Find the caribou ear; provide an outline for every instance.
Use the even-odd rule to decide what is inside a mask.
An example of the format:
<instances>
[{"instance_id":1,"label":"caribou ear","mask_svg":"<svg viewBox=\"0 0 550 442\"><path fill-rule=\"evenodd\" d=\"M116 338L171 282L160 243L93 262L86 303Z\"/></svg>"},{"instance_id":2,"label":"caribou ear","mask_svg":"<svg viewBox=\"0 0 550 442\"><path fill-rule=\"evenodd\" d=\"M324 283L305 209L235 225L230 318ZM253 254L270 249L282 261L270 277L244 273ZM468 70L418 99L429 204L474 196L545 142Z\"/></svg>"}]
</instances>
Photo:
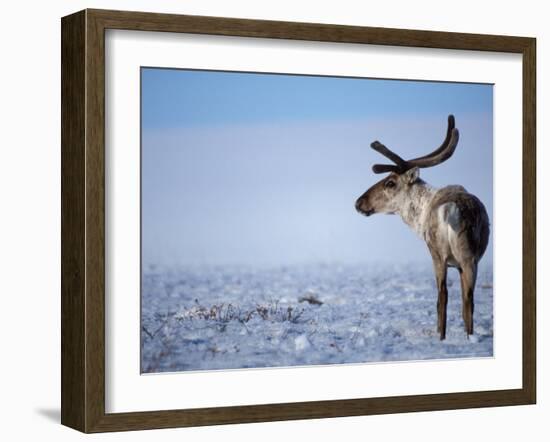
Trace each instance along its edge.
<instances>
[{"instance_id":1,"label":"caribou ear","mask_svg":"<svg viewBox=\"0 0 550 442\"><path fill-rule=\"evenodd\" d=\"M420 175L420 172L418 167L414 167L404 172L404 177L407 183L412 184L417 181Z\"/></svg>"}]
</instances>

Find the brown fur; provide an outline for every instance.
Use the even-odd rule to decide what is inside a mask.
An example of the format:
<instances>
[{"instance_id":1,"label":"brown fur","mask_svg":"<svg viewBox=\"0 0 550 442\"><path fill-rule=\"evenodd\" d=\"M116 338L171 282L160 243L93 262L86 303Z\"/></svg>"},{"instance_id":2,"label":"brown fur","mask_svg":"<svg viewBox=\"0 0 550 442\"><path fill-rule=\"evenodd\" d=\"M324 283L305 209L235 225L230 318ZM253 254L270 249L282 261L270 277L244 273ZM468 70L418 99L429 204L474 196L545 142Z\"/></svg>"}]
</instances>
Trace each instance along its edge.
<instances>
[{"instance_id":1,"label":"brown fur","mask_svg":"<svg viewBox=\"0 0 550 442\"><path fill-rule=\"evenodd\" d=\"M427 221L426 241L432 257L438 290L438 329L441 339L445 339L446 333L446 311L448 294L446 285L447 267L456 267L460 274L463 303L462 314L467 335L473 334L474 294L478 263L485 252L489 238L489 220L485 207L478 198L468 192L461 186L448 186L437 191L430 205L429 217ZM449 240L448 228L451 228L453 240Z\"/></svg>"},{"instance_id":2,"label":"brown fur","mask_svg":"<svg viewBox=\"0 0 550 442\"><path fill-rule=\"evenodd\" d=\"M437 212L438 208L449 203L454 203L460 213L460 221L457 232L463 245L458 252L459 256L454 256L451 250L448 255L442 254L442 258L449 261L453 260L459 262L467 258L474 259L478 262L484 254L489 240L489 219L485 207L477 197L469 193L461 186L454 185L445 187L437 191L430 205L431 206L430 215L428 222L428 234L426 238L428 245L432 244L435 246L442 241L438 236L436 227L439 222Z\"/></svg>"}]
</instances>

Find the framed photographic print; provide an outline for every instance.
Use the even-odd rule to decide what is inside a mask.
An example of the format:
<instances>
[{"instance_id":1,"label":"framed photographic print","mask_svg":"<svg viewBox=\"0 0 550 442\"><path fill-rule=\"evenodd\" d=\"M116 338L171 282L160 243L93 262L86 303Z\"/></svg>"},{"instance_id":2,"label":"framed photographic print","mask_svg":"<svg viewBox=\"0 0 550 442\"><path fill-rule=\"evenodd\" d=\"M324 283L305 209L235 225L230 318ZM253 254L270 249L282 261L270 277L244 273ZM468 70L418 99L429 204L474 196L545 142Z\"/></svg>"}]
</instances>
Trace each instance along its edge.
<instances>
[{"instance_id":1,"label":"framed photographic print","mask_svg":"<svg viewBox=\"0 0 550 442\"><path fill-rule=\"evenodd\" d=\"M85 432L96 432L529 404L536 399L535 302L536 263L535 234L535 39L529 38L99 10L87 10L62 18L62 423Z\"/></svg>"}]
</instances>

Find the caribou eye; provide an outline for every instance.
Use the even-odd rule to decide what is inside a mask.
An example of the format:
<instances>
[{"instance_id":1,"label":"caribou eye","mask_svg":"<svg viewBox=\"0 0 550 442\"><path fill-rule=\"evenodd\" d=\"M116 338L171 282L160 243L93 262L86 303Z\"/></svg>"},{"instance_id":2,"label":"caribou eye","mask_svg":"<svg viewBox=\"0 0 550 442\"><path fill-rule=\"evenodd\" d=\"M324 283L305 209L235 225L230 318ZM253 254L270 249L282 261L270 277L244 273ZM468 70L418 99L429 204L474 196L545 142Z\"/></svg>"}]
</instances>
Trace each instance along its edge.
<instances>
[{"instance_id":1,"label":"caribou eye","mask_svg":"<svg viewBox=\"0 0 550 442\"><path fill-rule=\"evenodd\" d=\"M385 187L388 188L394 188L395 186L395 182L391 180L389 180L385 182Z\"/></svg>"}]
</instances>

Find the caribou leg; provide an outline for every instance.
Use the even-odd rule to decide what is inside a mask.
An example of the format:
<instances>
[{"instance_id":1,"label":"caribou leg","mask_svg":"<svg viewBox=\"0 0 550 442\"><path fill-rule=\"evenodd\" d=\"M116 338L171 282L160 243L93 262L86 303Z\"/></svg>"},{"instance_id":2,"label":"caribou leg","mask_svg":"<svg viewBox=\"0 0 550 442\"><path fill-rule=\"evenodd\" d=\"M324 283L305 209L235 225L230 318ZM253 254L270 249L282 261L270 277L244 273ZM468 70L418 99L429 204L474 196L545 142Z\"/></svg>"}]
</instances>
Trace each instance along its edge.
<instances>
[{"instance_id":1,"label":"caribou leg","mask_svg":"<svg viewBox=\"0 0 550 442\"><path fill-rule=\"evenodd\" d=\"M474 263L469 263L461 267L460 273L462 293L462 314L466 333L469 335L473 334L474 296L474 291L477 274L477 265Z\"/></svg>"},{"instance_id":2,"label":"caribou leg","mask_svg":"<svg viewBox=\"0 0 550 442\"><path fill-rule=\"evenodd\" d=\"M437 329L440 334L440 340L444 340L446 336L447 308L448 293L447 288L447 264L442 260L435 257L433 259L434 270L436 278L436 282L438 291L437 309L438 315L438 325Z\"/></svg>"}]
</instances>

